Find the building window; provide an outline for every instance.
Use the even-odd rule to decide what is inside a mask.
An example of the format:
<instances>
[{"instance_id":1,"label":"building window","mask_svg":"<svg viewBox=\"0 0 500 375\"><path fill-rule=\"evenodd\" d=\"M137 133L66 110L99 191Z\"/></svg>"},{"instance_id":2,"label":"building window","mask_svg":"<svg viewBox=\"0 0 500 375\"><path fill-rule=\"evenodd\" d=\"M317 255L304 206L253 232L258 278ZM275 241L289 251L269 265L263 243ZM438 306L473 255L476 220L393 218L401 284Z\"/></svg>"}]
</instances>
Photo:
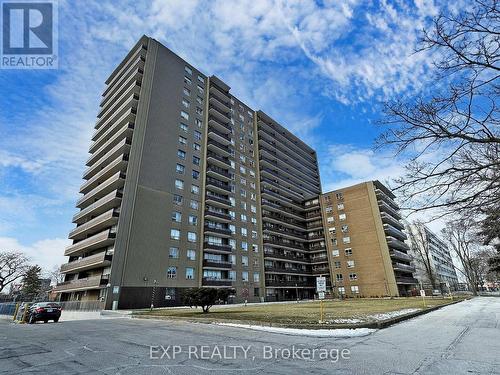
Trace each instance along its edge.
<instances>
[{"instance_id":1,"label":"building window","mask_svg":"<svg viewBox=\"0 0 500 375\"><path fill-rule=\"evenodd\" d=\"M184 108L189 108L190 104L188 100L184 99L182 99L182 104Z\"/></svg>"},{"instance_id":2,"label":"building window","mask_svg":"<svg viewBox=\"0 0 500 375\"><path fill-rule=\"evenodd\" d=\"M191 93L189 89L184 87L183 90L184 95L189 96L190 96Z\"/></svg>"},{"instance_id":3,"label":"building window","mask_svg":"<svg viewBox=\"0 0 500 375\"><path fill-rule=\"evenodd\" d=\"M258 236L257 231L252 230L251 233L252 240L253 239L257 239Z\"/></svg>"},{"instance_id":4,"label":"building window","mask_svg":"<svg viewBox=\"0 0 500 375\"><path fill-rule=\"evenodd\" d=\"M182 150L178 150L177 153L177 155L179 158L184 160L186 156L186 152Z\"/></svg>"},{"instance_id":5,"label":"building window","mask_svg":"<svg viewBox=\"0 0 500 375\"><path fill-rule=\"evenodd\" d=\"M171 229L170 238L174 240L179 240L180 238L180 231L176 229Z\"/></svg>"},{"instance_id":6,"label":"building window","mask_svg":"<svg viewBox=\"0 0 500 375\"><path fill-rule=\"evenodd\" d=\"M182 110L180 114L183 119L188 120L189 120L189 114L187 112L183 111Z\"/></svg>"},{"instance_id":7,"label":"building window","mask_svg":"<svg viewBox=\"0 0 500 375\"><path fill-rule=\"evenodd\" d=\"M231 232L231 234L235 234L236 232L236 226L232 224L231 225L230 223L228 227Z\"/></svg>"},{"instance_id":8,"label":"building window","mask_svg":"<svg viewBox=\"0 0 500 375\"><path fill-rule=\"evenodd\" d=\"M249 278L248 280L248 273L247 271L243 271L242 274L242 281L247 282L248 282Z\"/></svg>"},{"instance_id":9,"label":"building window","mask_svg":"<svg viewBox=\"0 0 500 375\"><path fill-rule=\"evenodd\" d=\"M202 105L203 101L203 97L202 99L200 96L197 96L196 100L198 104ZM200 126L201 128L201 123Z\"/></svg>"},{"instance_id":10,"label":"building window","mask_svg":"<svg viewBox=\"0 0 500 375\"><path fill-rule=\"evenodd\" d=\"M200 158L196 156L193 156L193 163L194 165L198 165L199 167L200 163Z\"/></svg>"},{"instance_id":11,"label":"building window","mask_svg":"<svg viewBox=\"0 0 500 375\"><path fill-rule=\"evenodd\" d=\"M332 250L332 257L338 257L339 255L339 250Z\"/></svg>"},{"instance_id":12,"label":"building window","mask_svg":"<svg viewBox=\"0 0 500 375\"><path fill-rule=\"evenodd\" d=\"M349 268L353 268L355 265L355 261L353 260L348 260L347 263L347 267Z\"/></svg>"},{"instance_id":13,"label":"building window","mask_svg":"<svg viewBox=\"0 0 500 375\"><path fill-rule=\"evenodd\" d=\"M334 223L334 217L330 216L328 217L327 218L327 223L332 224L330 223Z\"/></svg>"},{"instance_id":14,"label":"building window","mask_svg":"<svg viewBox=\"0 0 500 375\"><path fill-rule=\"evenodd\" d=\"M202 126L202 121L199 119L195 119L195 123L198 128L201 128Z\"/></svg>"},{"instance_id":15,"label":"building window","mask_svg":"<svg viewBox=\"0 0 500 375\"><path fill-rule=\"evenodd\" d=\"M355 273L350 273L349 275L349 279L352 281L353 280L357 280L357 274Z\"/></svg>"},{"instance_id":16,"label":"building window","mask_svg":"<svg viewBox=\"0 0 500 375\"><path fill-rule=\"evenodd\" d=\"M190 203L190 207L193 209L197 210L199 208L199 204L198 201L194 200L191 200Z\"/></svg>"},{"instance_id":17,"label":"building window","mask_svg":"<svg viewBox=\"0 0 500 375\"><path fill-rule=\"evenodd\" d=\"M202 76L198 75L197 78L200 83L204 83L204 78Z\"/></svg>"},{"instance_id":18,"label":"building window","mask_svg":"<svg viewBox=\"0 0 500 375\"><path fill-rule=\"evenodd\" d=\"M256 244L252 244L252 249L254 253L258 253L259 249L258 250L258 245Z\"/></svg>"},{"instance_id":19,"label":"building window","mask_svg":"<svg viewBox=\"0 0 500 375\"><path fill-rule=\"evenodd\" d=\"M348 229L348 225L342 225L341 230L343 233L347 233L349 228Z\"/></svg>"},{"instance_id":20,"label":"building window","mask_svg":"<svg viewBox=\"0 0 500 375\"><path fill-rule=\"evenodd\" d=\"M185 66L185 67L184 69L187 74L192 75L192 70L189 66Z\"/></svg>"},{"instance_id":21,"label":"building window","mask_svg":"<svg viewBox=\"0 0 500 375\"><path fill-rule=\"evenodd\" d=\"M173 199L173 203L176 205L182 205L183 201L183 197L179 195L174 195Z\"/></svg>"},{"instance_id":22,"label":"building window","mask_svg":"<svg viewBox=\"0 0 500 375\"><path fill-rule=\"evenodd\" d=\"M182 145L186 145L187 143L187 138L183 137L184 136L179 136L179 143Z\"/></svg>"},{"instance_id":23,"label":"building window","mask_svg":"<svg viewBox=\"0 0 500 375\"><path fill-rule=\"evenodd\" d=\"M200 140L202 139L202 135L201 132L197 131L195 131L194 134L194 139L196 140Z\"/></svg>"},{"instance_id":24,"label":"building window","mask_svg":"<svg viewBox=\"0 0 500 375\"><path fill-rule=\"evenodd\" d=\"M343 200L343 193L339 192L337 193L336 194L336 199L339 200Z\"/></svg>"},{"instance_id":25,"label":"building window","mask_svg":"<svg viewBox=\"0 0 500 375\"><path fill-rule=\"evenodd\" d=\"M333 208L332 206L328 206L325 208L325 212L327 213L331 213L333 212Z\"/></svg>"},{"instance_id":26,"label":"building window","mask_svg":"<svg viewBox=\"0 0 500 375\"><path fill-rule=\"evenodd\" d=\"M189 224L193 225L197 225L197 216L195 215L189 215Z\"/></svg>"},{"instance_id":27,"label":"building window","mask_svg":"<svg viewBox=\"0 0 500 375\"><path fill-rule=\"evenodd\" d=\"M244 251L248 251L248 243L244 241L242 241L241 245L241 249Z\"/></svg>"},{"instance_id":28,"label":"building window","mask_svg":"<svg viewBox=\"0 0 500 375\"><path fill-rule=\"evenodd\" d=\"M203 114L203 110L199 107L196 108L196 112L198 115L202 115Z\"/></svg>"},{"instance_id":29,"label":"building window","mask_svg":"<svg viewBox=\"0 0 500 375\"><path fill-rule=\"evenodd\" d=\"M199 94L203 95L203 87L202 87L199 85L197 85L197 89Z\"/></svg>"},{"instance_id":30,"label":"building window","mask_svg":"<svg viewBox=\"0 0 500 375\"><path fill-rule=\"evenodd\" d=\"M254 272L253 275L253 281L256 283L260 282L260 276L259 272Z\"/></svg>"},{"instance_id":31,"label":"building window","mask_svg":"<svg viewBox=\"0 0 500 375\"><path fill-rule=\"evenodd\" d=\"M337 205L337 209L340 210L344 210L344 205L345 204L341 203Z\"/></svg>"},{"instance_id":32,"label":"building window","mask_svg":"<svg viewBox=\"0 0 500 375\"><path fill-rule=\"evenodd\" d=\"M196 151L200 151L201 149L201 145L197 143L194 143L193 145L193 149Z\"/></svg>"},{"instance_id":33,"label":"building window","mask_svg":"<svg viewBox=\"0 0 500 375\"><path fill-rule=\"evenodd\" d=\"M245 237L247 236L247 229L245 228L241 228L241 235Z\"/></svg>"},{"instance_id":34,"label":"building window","mask_svg":"<svg viewBox=\"0 0 500 375\"><path fill-rule=\"evenodd\" d=\"M188 250L187 251L187 259L190 260L196 260L196 251L191 249L190 249Z\"/></svg>"},{"instance_id":35,"label":"building window","mask_svg":"<svg viewBox=\"0 0 500 375\"><path fill-rule=\"evenodd\" d=\"M199 180L200 173L198 171L194 170L192 172L192 178L197 180L198 178Z\"/></svg>"},{"instance_id":36,"label":"building window","mask_svg":"<svg viewBox=\"0 0 500 375\"><path fill-rule=\"evenodd\" d=\"M196 185L192 185L191 188L191 193L195 194L199 194L199 187Z\"/></svg>"},{"instance_id":37,"label":"building window","mask_svg":"<svg viewBox=\"0 0 500 375\"><path fill-rule=\"evenodd\" d=\"M351 293L355 294L359 294L359 286L351 286Z\"/></svg>"},{"instance_id":38,"label":"building window","mask_svg":"<svg viewBox=\"0 0 500 375\"><path fill-rule=\"evenodd\" d=\"M242 222L247 222L247 215L245 214L241 214L240 217Z\"/></svg>"},{"instance_id":39,"label":"building window","mask_svg":"<svg viewBox=\"0 0 500 375\"><path fill-rule=\"evenodd\" d=\"M193 279L194 277L194 268L190 267L186 267L186 279Z\"/></svg>"},{"instance_id":40,"label":"building window","mask_svg":"<svg viewBox=\"0 0 500 375\"><path fill-rule=\"evenodd\" d=\"M242 265L243 266L248 266L248 256L243 256L241 257Z\"/></svg>"},{"instance_id":41,"label":"building window","mask_svg":"<svg viewBox=\"0 0 500 375\"><path fill-rule=\"evenodd\" d=\"M181 130L185 132L188 132L188 125L185 124L181 122L180 125L179 124Z\"/></svg>"},{"instance_id":42,"label":"building window","mask_svg":"<svg viewBox=\"0 0 500 375\"><path fill-rule=\"evenodd\" d=\"M196 237L196 233L194 232L188 232L187 236L188 242L196 242L197 238Z\"/></svg>"},{"instance_id":43,"label":"building window","mask_svg":"<svg viewBox=\"0 0 500 375\"><path fill-rule=\"evenodd\" d=\"M182 216L180 212L174 211L172 214L172 221L179 222L181 222L181 218Z\"/></svg>"},{"instance_id":44,"label":"building window","mask_svg":"<svg viewBox=\"0 0 500 375\"><path fill-rule=\"evenodd\" d=\"M184 187L184 182L182 180L176 179L175 182L175 187L178 189L182 190Z\"/></svg>"},{"instance_id":45,"label":"building window","mask_svg":"<svg viewBox=\"0 0 500 375\"><path fill-rule=\"evenodd\" d=\"M258 288L254 288L254 297L259 297L260 295L260 289Z\"/></svg>"},{"instance_id":46,"label":"building window","mask_svg":"<svg viewBox=\"0 0 500 375\"><path fill-rule=\"evenodd\" d=\"M344 214L339 214L339 220L341 221L345 221L346 219L346 214L342 213Z\"/></svg>"},{"instance_id":47,"label":"building window","mask_svg":"<svg viewBox=\"0 0 500 375\"><path fill-rule=\"evenodd\" d=\"M256 207L255 205L251 205L250 208L251 206L251 211L252 213L256 213L257 208Z\"/></svg>"},{"instance_id":48,"label":"building window","mask_svg":"<svg viewBox=\"0 0 500 375\"><path fill-rule=\"evenodd\" d=\"M173 266L169 266L167 270L167 278L174 279L172 278L176 278L177 274L177 267Z\"/></svg>"},{"instance_id":49,"label":"building window","mask_svg":"<svg viewBox=\"0 0 500 375\"><path fill-rule=\"evenodd\" d=\"M339 261L335 261L334 263L334 267L337 268L341 268L341 262Z\"/></svg>"},{"instance_id":50,"label":"building window","mask_svg":"<svg viewBox=\"0 0 500 375\"><path fill-rule=\"evenodd\" d=\"M169 252L169 258L178 258L179 256L179 251L178 247L170 247Z\"/></svg>"},{"instance_id":51,"label":"building window","mask_svg":"<svg viewBox=\"0 0 500 375\"><path fill-rule=\"evenodd\" d=\"M184 174L185 168L183 165L179 164L177 164L176 167L176 172L179 174Z\"/></svg>"},{"instance_id":52,"label":"building window","mask_svg":"<svg viewBox=\"0 0 500 375\"><path fill-rule=\"evenodd\" d=\"M338 293L341 295L345 295L345 287L338 287Z\"/></svg>"},{"instance_id":53,"label":"building window","mask_svg":"<svg viewBox=\"0 0 500 375\"><path fill-rule=\"evenodd\" d=\"M346 248L345 251L345 255L347 256L351 256L352 254L352 248Z\"/></svg>"},{"instance_id":54,"label":"building window","mask_svg":"<svg viewBox=\"0 0 500 375\"><path fill-rule=\"evenodd\" d=\"M351 240L350 241L350 237L343 237L343 243L346 244L350 244Z\"/></svg>"},{"instance_id":55,"label":"building window","mask_svg":"<svg viewBox=\"0 0 500 375\"><path fill-rule=\"evenodd\" d=\"M343 275L341 274L336 274L336 281L338 282L342 282L343 280Z\"/></svg>"}]
</instances>

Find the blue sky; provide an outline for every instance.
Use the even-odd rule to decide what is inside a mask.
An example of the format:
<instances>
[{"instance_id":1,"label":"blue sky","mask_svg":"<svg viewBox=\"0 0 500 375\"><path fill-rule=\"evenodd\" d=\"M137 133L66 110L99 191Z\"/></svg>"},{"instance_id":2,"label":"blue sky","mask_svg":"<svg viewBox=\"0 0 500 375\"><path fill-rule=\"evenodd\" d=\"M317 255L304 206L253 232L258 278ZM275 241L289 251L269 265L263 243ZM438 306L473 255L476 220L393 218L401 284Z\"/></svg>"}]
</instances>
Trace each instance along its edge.
<instances>
[{"instance_id":1,"label":"blue sky","mask_svg":"<svg viewBox=\"0 0 500 375\"><path fill-rule=\"evenodd\" d=\"M318 149L324 191L370 179L386 180L401 173L403 160L396 159L389 152L372 150L373 140L381 130L376 124L383 101L417 94L432 84L432 66L428 55L412 53L420 31L442 7L461 7L460 1L445 5L426 0L402 1L279 1L247 0L217 1L178 0L168 1L70 1L59 0L59 68L55 70L1 70L0 78L0 250L23 250L36 262L49 269L62 262L73 215L99 101L105 79L143 33L152 36L209 75L216 74L232 87L232 92L252 107L263 110Z\"/></svg>"}]
</instances>

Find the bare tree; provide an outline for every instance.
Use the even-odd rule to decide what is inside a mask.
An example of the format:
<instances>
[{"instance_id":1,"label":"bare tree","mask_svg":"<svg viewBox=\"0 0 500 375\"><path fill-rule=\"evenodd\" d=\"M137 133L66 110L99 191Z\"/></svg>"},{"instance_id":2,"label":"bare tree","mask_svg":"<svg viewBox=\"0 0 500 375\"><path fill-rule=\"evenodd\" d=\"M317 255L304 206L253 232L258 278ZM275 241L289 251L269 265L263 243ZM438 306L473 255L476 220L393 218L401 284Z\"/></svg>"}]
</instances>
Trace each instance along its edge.
<instances>
[{"instance_id":1,"label":"bare tree","mask_svg":"<svg viewBox=\"0 0 500 375\"><path fill-rule=\"evenodd\" d=\"M413 255L416 268L424 272L424 276L431 285L433 290L438 289L437 286L438 278L432 265L429 242L425 230L424 224L420 221L413 221L409 226L406 232L410 243L411 254Z\"/></svg>"},{"instance_id":2,"label":"bare tree","mask_svg":"<svg viewBox=\"0 0 500 375\"><path fill-rule=\"evenodd\" d=\"M442 232L454 254L458 258L461 267L457 268L460 273L464 276L473 294L477 296L478 286L483 285L488 271L488 263L492 253L490 249L483 247L481 243L478 239L476 229L478 225L475 221L469 218L462 218L448 222Z\"/></svg>"},{"instance_id":3,"label":"bare tree","mask_svg":"<svg viewBox=\"0 0 500 375\"><path fill-rule=\"evenodd\" d=\"M416 53L428 53L434 61L437 76L428 92L416 98L386 103L383 124L389 128L377 141L377 147L390 147L399 155L403 154L411 159L404 175L396 180L394 188L404 199L405 203L403 207L413 211L436 209L443 215L459 212L466 209L476 209L498 206L500 201L500 123L498 102L500 69L500 9L496 0L475 0L471 7L459 14L441 14L434 21L431 30L425 30Z\"/></svg>"},{"instance_id":4,"label":"bare tree","mask_svg":"<svg viewBox=\"0 0 500 375\"><path fill-rule=\"evenodd\" d=\"M23 277L29 265L28 262L28 258L23 254L19 252L0 252L0 292L7 286L13 282Z\"/></svg>"}]
</instances>

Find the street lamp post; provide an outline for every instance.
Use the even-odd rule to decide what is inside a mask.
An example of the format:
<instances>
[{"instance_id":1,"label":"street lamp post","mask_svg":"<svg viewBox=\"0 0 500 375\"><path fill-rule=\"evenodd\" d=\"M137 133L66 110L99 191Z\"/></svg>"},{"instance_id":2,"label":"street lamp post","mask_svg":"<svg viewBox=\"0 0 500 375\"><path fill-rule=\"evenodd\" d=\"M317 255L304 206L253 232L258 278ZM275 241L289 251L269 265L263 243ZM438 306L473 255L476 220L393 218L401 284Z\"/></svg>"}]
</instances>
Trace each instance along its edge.
<instances>
[{"instance_id":1,"label":"street lamp post","mask_svg":"<svg viewBox=\"0 0 500 375\"><path fill-rule=\"evenodd\" d=\"M295 286L296 290L296 300L298 304L299 301L298 289L298 285L296 282Z\"/></svg>"}]
</instances>

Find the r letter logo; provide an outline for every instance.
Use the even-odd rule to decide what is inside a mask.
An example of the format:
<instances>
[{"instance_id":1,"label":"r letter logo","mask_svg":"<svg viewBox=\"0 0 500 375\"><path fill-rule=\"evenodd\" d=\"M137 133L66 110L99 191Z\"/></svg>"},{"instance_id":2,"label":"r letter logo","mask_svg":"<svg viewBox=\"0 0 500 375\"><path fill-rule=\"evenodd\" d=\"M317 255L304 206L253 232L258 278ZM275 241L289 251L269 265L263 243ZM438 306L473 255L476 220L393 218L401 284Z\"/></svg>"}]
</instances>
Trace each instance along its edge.
<instances>
[{"instance_id":1,"label":"r letter logo","mask_svg":"<svg viewBox=\"0 0 500 375\"><path fill-rule=\"evenodd\" d=\"M6 1L2 1L2 36L1 69L52 69L57 68L57 8L55 2L45 1L41 2L34 1L30 2Z\"/></svg>"}]
</instances>

